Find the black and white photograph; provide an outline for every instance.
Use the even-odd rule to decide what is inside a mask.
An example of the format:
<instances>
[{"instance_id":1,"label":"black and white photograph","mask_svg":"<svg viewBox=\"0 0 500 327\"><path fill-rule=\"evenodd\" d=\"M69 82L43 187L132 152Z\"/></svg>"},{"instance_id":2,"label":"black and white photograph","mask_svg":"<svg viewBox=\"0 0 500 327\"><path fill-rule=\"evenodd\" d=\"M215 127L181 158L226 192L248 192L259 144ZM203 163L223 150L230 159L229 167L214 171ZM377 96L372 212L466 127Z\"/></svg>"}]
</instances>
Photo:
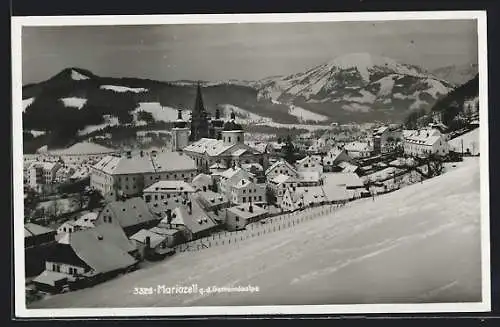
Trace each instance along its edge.
<instances>
[{"instance_id":1,"label":"black and white photograph","mask_svg":"<svg viewBox=\"0 0 500 327\"><path fill-rule=\"evenodd\" d=\"M488 126L486 13L479 11L283 14L12 17L13 88L15 293L16 315L23 317L149 316L328 313L485 312L490 310Z\"/></svg>"}]
</instances>

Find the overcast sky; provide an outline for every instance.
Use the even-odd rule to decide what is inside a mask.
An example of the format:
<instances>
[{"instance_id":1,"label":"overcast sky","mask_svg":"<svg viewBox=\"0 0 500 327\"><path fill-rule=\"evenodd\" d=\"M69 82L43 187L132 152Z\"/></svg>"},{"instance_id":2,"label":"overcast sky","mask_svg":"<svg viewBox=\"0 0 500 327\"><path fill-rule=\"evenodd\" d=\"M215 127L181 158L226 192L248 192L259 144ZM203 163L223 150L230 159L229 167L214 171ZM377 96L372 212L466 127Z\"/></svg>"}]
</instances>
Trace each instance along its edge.
<instances>
[{"instance_id":1,"label":"overcast sky","mask_svg":"<svg viewBox=\"0 0 500 327\"><path fill-rule=\"evenodd\" d=\"M356 22L279 23L129 26L82 26L24 27L22 33L23 84L42 81L69 67L85 68L100 76L150 78L164 81L181 79L204 80L246 79L253 80L271 76L300 72L345 54L355 52L363 52L390 57L401 62L419 65L428 70L452 64L477 63L477 26L474 20L463 21L412 21Z\"/></svg>"}]
</instances>

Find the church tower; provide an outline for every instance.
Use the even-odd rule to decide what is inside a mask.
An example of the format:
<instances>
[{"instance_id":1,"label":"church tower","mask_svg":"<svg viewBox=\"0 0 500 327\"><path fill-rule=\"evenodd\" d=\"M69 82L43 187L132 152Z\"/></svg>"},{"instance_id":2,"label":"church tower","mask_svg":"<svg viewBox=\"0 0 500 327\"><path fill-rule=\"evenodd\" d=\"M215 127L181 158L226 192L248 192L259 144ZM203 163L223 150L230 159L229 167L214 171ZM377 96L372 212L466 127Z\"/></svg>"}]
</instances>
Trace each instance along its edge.
<instances>
[{"instance_id":1,"label":"church tower","mask_svg":"<svg viewBox=\"0 0 500 327\"><path fill-rule=\"evenodd\" d=\"M189 135L189 128L187 128L187 122L183 120L182 115L182 110L178 108L178 119L174 122L174 126L172 129L172 151L180 151L188 145Z\"/></svg>"},{"instance_id":2,"label":"church tower","mask_svg":"<svg viewBox=\"0 0 500 327\"><path fill-rule=\"evenodd\" d=\"M221 134L224 145L232 145L240 143L244 143L244 132L243 128L240 124L236 123L236 117L234 112L232 112L230 117L232 118L224 124Z\"/></svg>"},{"instance_id":3,"label":"church tower","mask_svg":"<svg viewBox=\"0 0 500 327\"><path fill-rule=\"evenodd\" d=\"M220 118L220 109L216 107L215 117L211 122L211 137L217 139L222 139L222 132L224 124L224 123Z\"/></svg>"},{"instance_id":4,"label":"church tower","mask_svg":"<svg viewBox=\"0 0 500 327\"><path fill-rule=\"evenodd\" d=\"M209 125L208 114L204 107L200 84L198 81L195 103L192 113L191 124L191 133L189 139L191 141L197 141L202 138L209 138Z\"/></svg>"}]
</instances>

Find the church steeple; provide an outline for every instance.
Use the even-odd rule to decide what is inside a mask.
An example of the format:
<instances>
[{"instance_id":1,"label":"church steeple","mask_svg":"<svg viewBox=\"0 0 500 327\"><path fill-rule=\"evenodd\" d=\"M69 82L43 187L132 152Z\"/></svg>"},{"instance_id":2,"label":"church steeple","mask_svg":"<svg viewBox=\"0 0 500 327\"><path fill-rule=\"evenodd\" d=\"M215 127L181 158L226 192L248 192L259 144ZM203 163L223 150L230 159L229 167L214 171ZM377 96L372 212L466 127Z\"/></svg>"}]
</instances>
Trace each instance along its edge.
<instances>
[{"instance_id":1,"label":"church steeple","mask_svg":"<svg viewBox=\"0 0 500 327\"><path fill-rule=\"evenodd\" d=\"M197 113L204 113L206 112L204 106L203 99L201 91L201 84L199 81L197 84L196 97L195 101L194 110L193 111Z\"/></svg>"},{"instance_id":2,"label":"church steeple","mask_svg":"<svg viewBox=\"0 0 500 327\"><path fill-rule=\"evenodd\" d=\"M202 83L198 82L196 90L196 97L194 107L192 112L190 141L196 141L200 139L209 137L209 127L208 114L204 106L203 99L201 91L201 84Z\"/></svg>"}]
</instances>

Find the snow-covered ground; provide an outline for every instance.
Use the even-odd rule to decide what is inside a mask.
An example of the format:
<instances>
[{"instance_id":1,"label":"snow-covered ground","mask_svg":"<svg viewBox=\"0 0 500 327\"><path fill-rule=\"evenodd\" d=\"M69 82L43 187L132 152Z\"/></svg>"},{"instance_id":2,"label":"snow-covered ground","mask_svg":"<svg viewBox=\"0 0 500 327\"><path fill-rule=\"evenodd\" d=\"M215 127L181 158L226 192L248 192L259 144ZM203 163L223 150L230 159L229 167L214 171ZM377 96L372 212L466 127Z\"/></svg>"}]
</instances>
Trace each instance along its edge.
<instances>
[{"instance_id":1,"label":"snow-covered ground","mask_svg":"<svg viewBox=\"0 0 500 327\"><path fill-rule=\"evenodd\" d=\"M315 121L318 122L324 121L328 120L328 117L324 116L325 115L318 114L300 107L295 105L289 105L290 111L289 109L289 114L298 118L299 122Z\"/></svg>"},{"instance_id":2,"label":"snow-covered ground","mask_svg":"<svg viewBox=\"0 0 500 327\"><path fill-rule=\"evenodd\" d=\"M258 115L239 107L229 104L222 104L219 106L223 109L222 112L221 118L228 120L230 119L231 112L234 112L236 117L236 122L243 124L257 123L272 122L272 118L265 117Z\"/></svg>"},{"instance_id":3,"label":"snow-covered ground","mask_svg":"<svg viewBox=\"0 0 500 327\"><path fill-rule=\"evenodd\" d=\"M86 104L87 100L86 98L70 97L66 98L61 98L61 100L66 107L71 107L75 108L80 109Z\"/></svg>"},{"instance_id":4,"label":"snow-covered ground","mask_svg":"<svg viewBox=\"0 0 500 327\"><path fill-rule=\"evenodd\" d=\"M463 151L466 152L469 148L470 153L474 155L479 154L480 148L480 130L481 129L477 128L469 132L451 140L448 142L453 150L457 152L462 152L462 141L463 143Z\"/></svg>"},{"instance_id":5,"label":"snow-covered ground","mask_svg":"<svg viewBox=\"0 0 500 327\"><path fill-rule=\"evenodd\" d=\"M81 136L86 135L91 133L105 128L109 126L115 126L119 125L119 121L117 117L116 117L110 116L112 117L105 117L105 122L100 124L94 125L90 125L86 126L83 130L78 131L78 135Z\"/></svg>"},{"instance_id":6,"label":"snow-covered ground","mask_svg":"<svg viewBox=\"0 0 500 327\"><path fill-rule=\"evenodd\" d=\"M146 92L149 90L145 88L132 88L124 86L112 85L101 85L100 88L102 89L114 91L120 93L128 92L139 93Z\"/></svg>"},{"instance_id":7,"label":"snow-covered ground","mask_svg":"<svg viewBox=\"0 0 500 327\"><path fill-rule=\"evenodd\" d=\"M74 80L84 80L89 79L89 77L82 74L74 70L72 70L71 73L71 78Z\"/></svg>"},{"instance_id":8,"label":"snow-covered ground","mask_svg":"<svg viewBox=\"0 0 500 327\"><path fill-rule=\"evenodd\" d=\"M23 109L23 113L25 112L28 107L32 104L35 99L33 96L32 98L24 99L22 101Z\"/></svg>"},{"instance_id":9,"label":"snow-covered ground","mask_svg":"<svg viewBox=\"0 0 500 327\"><path fill-rule=\"evenodd\" d=\"M236 305L321 304L467 302L481 300L480 197L478 158L467 158L457 168L445 174L386 195L356 201L330 214L301 223L283 231L279 231L236 243L209 248L202 251L179 253L161 263L117 278L94 287L51 297L31 304L32 308L77 308ZM212 286L259 286L259 293L230 293L211 295L133 295L134 287L185 286L193 284L203 287Z\"/></svg>"},{"instance_id":10,"label":"snow-covered ground","mask_svg":"<svg viewBox=\"0 0 500 327\"><path fill-rule=\"evenodd\" d=\"M138 107L131 113L135 115L137 112L142 111L151 113L153 117L156 121L160 121L169 122L177 120L178 114L178 110L174 108L166 106L162 106L159 102L140 102ZM188 120L190 116L191 112L190 110L182 110L183 119Z\"/></svg>"},{"instance_id":11,"label":"snow-covered ground","mask_svg":"<svg viewBox=\"0 0 500 327\"><path fill-rule=\"evenodd\" d=\"M46 131L36 130L29 130L24 132L27 132L33 135L33 137L37 137L43 135L47 134L46 133Z\"/></svg>"}]
</instances>

